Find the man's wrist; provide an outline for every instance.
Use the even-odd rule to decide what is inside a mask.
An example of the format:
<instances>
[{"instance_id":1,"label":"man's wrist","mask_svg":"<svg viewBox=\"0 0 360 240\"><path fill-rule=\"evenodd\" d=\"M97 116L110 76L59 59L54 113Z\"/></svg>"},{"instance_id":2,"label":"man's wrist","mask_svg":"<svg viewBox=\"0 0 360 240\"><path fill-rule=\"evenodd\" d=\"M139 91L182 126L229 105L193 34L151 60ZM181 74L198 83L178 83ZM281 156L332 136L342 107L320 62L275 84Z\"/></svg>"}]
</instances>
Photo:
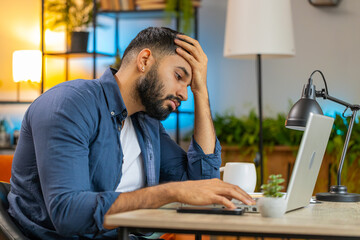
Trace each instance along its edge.
<instances>
[{"instance_id":1,"label":"man's wrist","mask_svg":"<svg viewBox=\"0 0 360 240\"><path fill-rule=\"evenodd\" d=\"M201 89L192 91L192 92L194 96L194 98L203 99L208 99L209 97L207 88L203 88Z\"/></svg>"},{"instance_id":2,"label":"man's wrist","mask_svg":"<svg viewBox=\"0 0 360 240\"><path fill-rule=\"evenodd\" d=\"M162 185L164 188L164 194L166 194L169 200L169 202L177 202L178 200L178 190L177 192L179 185L178 187L179 182L170 182L172 183L167 183Z\"/></svg>"}]
</instances>

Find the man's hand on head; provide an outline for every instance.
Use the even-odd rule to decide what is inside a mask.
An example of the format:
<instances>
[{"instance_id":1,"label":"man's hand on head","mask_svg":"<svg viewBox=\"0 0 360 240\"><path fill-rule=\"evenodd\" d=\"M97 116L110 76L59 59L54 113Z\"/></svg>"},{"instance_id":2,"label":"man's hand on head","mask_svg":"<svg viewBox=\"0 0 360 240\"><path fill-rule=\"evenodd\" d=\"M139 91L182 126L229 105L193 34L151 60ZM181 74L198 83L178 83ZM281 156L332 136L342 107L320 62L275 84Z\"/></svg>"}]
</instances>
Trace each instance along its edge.
<instances>
[{"instance_id":1,"label":"man's hand on head","mask_svg":"<svg viewBox=\"0 0 360 240\"><path fill-rule=\"evenodd\" d=\"M207 95L207 65L208 59L206 55L200 45L198 41L188 36L184 35L178 35L175 40L175 44L179 46L176 50L178 54L184 58L190 65L192 69L192 76L191 89L194 95L199 94L203 94Z\"/></svg>"}]
</instances>

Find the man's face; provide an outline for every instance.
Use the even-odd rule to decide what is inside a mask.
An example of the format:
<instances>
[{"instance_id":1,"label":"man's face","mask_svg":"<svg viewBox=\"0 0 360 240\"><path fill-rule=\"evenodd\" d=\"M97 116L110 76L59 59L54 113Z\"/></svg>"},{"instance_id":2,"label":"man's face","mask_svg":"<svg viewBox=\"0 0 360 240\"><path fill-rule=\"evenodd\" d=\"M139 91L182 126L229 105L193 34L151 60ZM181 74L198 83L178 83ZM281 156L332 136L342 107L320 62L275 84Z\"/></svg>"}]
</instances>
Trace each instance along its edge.
<instances>
[{"instance_id":1,"label":"man's face","mask_svg":"<svg viewBox=\"0 0 360 240\"><path fill-rule=\"evenodd\" d=\"M147 114L152 117L161 120L166 119L170 113L176 110L180 105L182 101L187 101L187 86L189 86L191 81L191 70L190 66L186 61L186 60L179 56L174 54L175 55L164 56L158 63L154 64L144 77L139 79L137 87L138 94Z\"/></svg>"}]
</instances>

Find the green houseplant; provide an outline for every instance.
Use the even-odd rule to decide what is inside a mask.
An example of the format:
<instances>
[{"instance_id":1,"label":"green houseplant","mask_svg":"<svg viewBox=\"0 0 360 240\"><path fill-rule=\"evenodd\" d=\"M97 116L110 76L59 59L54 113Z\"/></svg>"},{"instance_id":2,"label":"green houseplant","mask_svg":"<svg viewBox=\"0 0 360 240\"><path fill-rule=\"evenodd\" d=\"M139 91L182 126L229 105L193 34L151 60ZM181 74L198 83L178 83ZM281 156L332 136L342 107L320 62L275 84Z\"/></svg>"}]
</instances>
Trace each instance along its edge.
<instances>
[{"instance_id":1,"label":"green houseplant","mask_svg":"<svg viewBox=\"0 0 360 240\"><path fill-rule=\"evenodd\" d=\"M70 52L87 52L87 46L89 33L86 29L92 24L93 16L93 0L45 0L46 16L46 27L54 31L59 30L65 30L67 34L67 39Z\"/></svg>"},{"instance_id":2,"label":"green houseplant","mask_svg":"<svg viewBox=\"0 0 360 240\"><path fill-rule=\"evenodd\" d=\"M168 19L170 20L172 15L175 14L175 16L180 17L181 23L180 27L180 31L182 31L186 34L190 34L192 30L192 24L191 24L194 18L194 10L193 1L191 0L167 0L166 3L165 11L167 14Z\"/></svg>"},{"instance_id":3,"label":"green houseplant","mask_svg":"<svg viewBox=\"0 0 360 240\"><path fill-rule=\"evenodd\" d=\"M284 183L284 179L283 179L281 174L276 174L278 175L270 175L267 184L263 184L261 187L264 196L263 197L259 199L258 204L260 211L261 215L264 217L279 217L283 216L286 210L286 205L285 198L283 198L284 194L280 192L284 187L280 185L280 184Z\"/></svg>"}]
</instances>

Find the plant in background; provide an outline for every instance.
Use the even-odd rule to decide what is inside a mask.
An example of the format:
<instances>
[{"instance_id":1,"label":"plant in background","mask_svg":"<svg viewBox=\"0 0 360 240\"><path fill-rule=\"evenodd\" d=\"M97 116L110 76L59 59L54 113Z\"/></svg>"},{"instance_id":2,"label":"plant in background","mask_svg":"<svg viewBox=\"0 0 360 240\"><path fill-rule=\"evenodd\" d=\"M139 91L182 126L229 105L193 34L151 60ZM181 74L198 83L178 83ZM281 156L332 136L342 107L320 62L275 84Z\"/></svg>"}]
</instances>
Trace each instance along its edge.
<instances>
[{"instance_id":1,"label":"plant in background","mask_svg":"<svg viewBox=\"0 0 360 240\"><path fill-rule=\"evenodd\" d=\"M87 29L91 24L93 20L93 0L46 0L46 17L45 26L53 30L65 30L67 34L67 49L71 52L87 52L89 33Z\"/></svg>"},{"instance_id":2,"label":"plant in background","mask_svg":"<svg viewBox=\"0 0 360 240\"><path fill-rule=\"evenodd\" d=\"M46 13L49 13L46 17L46 26L53 30L57 30L61 29L66 28L67 32L71 32L86 31L87 27L91 25L93 18L93 0L46 0Z\"/></svg>"},{"instance_id":3,"label":"plant in background","mask_svg":"<svg viewBox=\"0 0 360 240\"><path fill-rule=\"evenodd\" d=\"M248 116L238 117L233 114L228 113L224 115L215 114L214 125L218 139L221 143L231 145L236 145L240 147L245 147L254 146L258 144L259 127L258 122L259 120L254 110L251 110ZM302 132L288 129L284 127L286 116L283 114L278 114L276 118L265 118L263 121L263 137L265 146L273 146L277 145L288 146L298 146L301 140Z\"/></svg>"},{"instance_id":4,"label":"plant in background","mask_svg":"<svg viewBox=\"0 0 360 240\"><path fill-rule=\"evenodd\" d=\"M192 30L191 25L192 21L194 18L194 9L193 5L192 0L167 0L166 3L165 11L167 14L168 20L170 21L172 15L175 14L176 17L180 17L182 25L181 24L181 29L184 33L189 35L190 34Z\"/></svg>"},{"instance_id":5,"label":"plant in background","mask_svg":"<svg viewBox=\"0 0 360 240\"><path fill-rule=\"evenodd\" d=\"M267 184L263 184L261 187L262 192L265 197L271 197L278 198L283 196L284 194L280 192L284 187L279 185L283 183L284 183L285 180L283 179L281 174L277 174L279 175L270 175L268 180Z\"/></svg>"},{"instance_id":6,"label":"plant in background","mask_svg":"<svg viewBox=\"0 0 360 240\"><path fill-rule=\"evenodd\" d=\"M237 117L233 114L229 114L222 115L216 114L214 120L214 125L216 132L218 138L222 143L232 145L238 145L239 147L256 145L259 128L257 123L258 119L253 109L248 116L241 117L241 118Z\"/></svg>"}]
</instances>

